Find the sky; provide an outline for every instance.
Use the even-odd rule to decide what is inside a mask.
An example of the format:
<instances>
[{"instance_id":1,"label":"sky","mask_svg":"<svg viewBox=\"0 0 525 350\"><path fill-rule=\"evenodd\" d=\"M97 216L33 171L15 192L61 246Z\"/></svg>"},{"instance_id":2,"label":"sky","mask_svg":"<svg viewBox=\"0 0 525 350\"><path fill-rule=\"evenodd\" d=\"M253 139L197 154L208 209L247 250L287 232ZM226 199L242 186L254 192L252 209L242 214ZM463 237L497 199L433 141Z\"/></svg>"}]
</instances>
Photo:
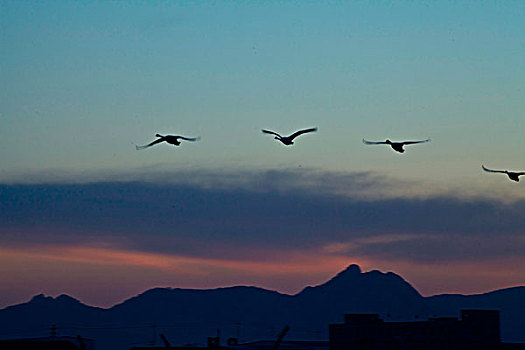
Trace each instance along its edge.
<instances>
[{"instance_id":1,"label":"sky","mask_svg":"<svg viewBox=\"0 0 525 350\"><path fill-rule=\"evenodd\" d=\"M525 4L521 1L378 2L270 1L252 2L212 1L146 2L1 1L0 10L0 308L27 300L36 294L58 295L65 293L91 305L108 307L152 287L211 288L235 285L253 285L293 294L310 285L321 284L353 262L364 269L397 272L424 295L444 293L477 293L525 284L525 184L511 181L505 175L484 173L480 167L524 171L525 127ZM156 133L201 137L200 142L184 142L179 148L164 143L138 152L134 147L154 141ZM285 146L260 131L266 128L286 135L307 127L318 127L318 132L300 136L292 146ZM362 140L432 140L426 144L408 146L402 155L383 145L363 145Z\"/></svg>"}]
</instances>

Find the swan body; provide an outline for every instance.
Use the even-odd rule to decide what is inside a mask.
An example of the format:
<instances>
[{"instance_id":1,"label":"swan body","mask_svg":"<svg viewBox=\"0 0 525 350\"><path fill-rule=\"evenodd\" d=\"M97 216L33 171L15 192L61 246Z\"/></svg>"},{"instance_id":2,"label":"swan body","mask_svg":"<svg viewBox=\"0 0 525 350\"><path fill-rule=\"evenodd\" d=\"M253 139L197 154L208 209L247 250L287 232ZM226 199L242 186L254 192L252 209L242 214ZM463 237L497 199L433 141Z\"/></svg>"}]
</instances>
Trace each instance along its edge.
<instances>
[{"instance_id":1,"label":"swan body","mask_svg":"<svg viewBox=\"0 0 525 350\"><path fill-rule=\"evenodd\" d=\"M159 143L164 142L171 144L175 146L179 146L181 143L180 139L181 140L190 141L196 141L200 140L200 137L193 138L189 138L181 136L169 135L164 136L159 134L154 135L159 138L158 139L146 145L140 146L136 146L136 150L141 150L147 148L148 148Z\"/></svg>"},{"instance_id":2,"label":"swan body","mask_svg":"<svg viewBox=\"0 0 525 350\"><path fill-rule=\"evenodd\" d=\"M404 146L407 145L417 144L421 143L425 143L431 141L430 139L423 140L417 141L411 141L393 142L388 139L385 141L376 142L370 141L363 139L363 143L369 145L375 145L384 144L389 145L396 151L400 153L404 153L405 151Z\"/></svg>"},{"instance_id":3,"label":"swan body","mask_svg":"<svg viewBox=\"0 0 525 350\"><path fill-rule=\"evenodd\" d=\"M288 136L283 136L273 131L262 129L263 133L275 135L274 139L278 140L284 144L285 145L290 145L294 144L293 139L305 133L313 132L317 131L317 127L313 128L312 128L300 130Z\"/></svg>"},{"instance_id":4,"label":"swan body","mask_svg":"<svg viewBox=\"0 0 525 350\"><path fill-rule=\"evenodd\" d=\"M514 181L519 182L519 176L525 175L525 172L510 172L506 170L495 170L486 168L483 164L482 167L482 169L487 172L496 173L502 173L507 175L510 179Z\"/></svg>"}]
</instances>

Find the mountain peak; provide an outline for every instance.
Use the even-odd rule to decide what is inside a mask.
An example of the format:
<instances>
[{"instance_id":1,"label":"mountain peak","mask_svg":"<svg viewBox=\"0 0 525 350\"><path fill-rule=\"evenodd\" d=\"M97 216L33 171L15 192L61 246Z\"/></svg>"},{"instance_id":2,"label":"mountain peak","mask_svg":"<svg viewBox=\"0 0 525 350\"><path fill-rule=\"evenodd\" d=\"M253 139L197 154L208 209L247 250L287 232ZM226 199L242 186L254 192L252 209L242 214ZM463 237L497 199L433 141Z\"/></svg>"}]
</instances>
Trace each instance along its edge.
<instances>
[{"instance_id":1,"label":"mountain peak","mask_svg":"<svg viewBox=\"0 0 525 350\"><path fill-rule=\"evenodd\" d=\"M356 264L351 264L344 270L340 272L335 276L327 282L324 284L329 284L354 281L359 278L363 275L361 268Z\"/></svg>"},{"instance_id":2,"label":"mountain peak","mask_svg":"<svg viewBox=\"0 0 525 350\"><path fill-rule=\"evenodd\" d=\"M358 275L362 273L360 266L356 264L350 264L345 270L341 271L338 275L347 275L345 274L352 275Z\"/></svg>"},{"instance_id":3,"label":"mountain peak","mask_svg":"<svg viewBox=\"0 0 525 350\"><path fill-rule=\"evenodd\" d=\"M352 264L328 281L320 285L313 287L307 287L297 295L303 296L317 294L331 294L332 298L337 297L344 299L349 299L362 300L369 299L372 294L377 299L387 300L391 298L397 298L402 299L415 297L420 298L421 296L412 286L396 274L390 272L386 273L376 270L363 273L360 267L356 264Z\"/></svg>"},{"instance_id":4,"label":"mountain peak","mask_svg":"<svg viewBox=\"0 0 525 350\"><path fill-rule=\"evenodd\" d=\"M80 304L82 303L78 300L70 296L65 294L62 294L57 297L54 299L58 302L63 303L76 304Z\"/></svg>"},{"instance_id":5,"label":"mountain peak","mask_svg":"<svg viewBox=\"0 0 525 350\"><path fill-rule=\"evenodd\" d=\"M47 302L52 300L54 299L50 296L46 296L46 295L42 293L32 297L29 302L30 303L36 303Z\"/></svg>"}]
</instances>

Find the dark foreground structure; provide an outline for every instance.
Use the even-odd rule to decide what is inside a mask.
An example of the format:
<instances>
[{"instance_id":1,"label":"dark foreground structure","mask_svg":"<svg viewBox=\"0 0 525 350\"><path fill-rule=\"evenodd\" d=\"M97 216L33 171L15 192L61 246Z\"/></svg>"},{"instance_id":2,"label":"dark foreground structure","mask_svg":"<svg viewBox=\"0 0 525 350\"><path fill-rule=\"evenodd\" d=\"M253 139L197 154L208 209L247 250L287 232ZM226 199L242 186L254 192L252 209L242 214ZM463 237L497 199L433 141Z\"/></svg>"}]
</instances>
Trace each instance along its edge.
<instances>
[{"instance_id":1,"label":"dark foreground structure","mask_svg":"<svg viewBox=\"0 0 525 350\"><path fill-rule=\"evenodd\" d=\"M517 344L501 343L500 336L499 311L493 310L461 310L461 319L451 317L431 318L425 321L395 322L385 322L376 314L345 314L345 324L329 324L330 350L454 350L525 349L525 344Z\"/></svg>"},{"instance_id":2,"label":"dark foreground structure","mask_svg":"<svg viewBox=\"0 0 525 350\"><path fill-rule=\"evenodd\" d=\"M525 343L502 343L500 337L499 310L462 310L460 319L453 317L442 317L423 320L404 322L383 321L378 314L345 314L343 324L329 324L329 341L308 341L282 340L290 327L286 326L275 340L264 340L238 344L237 338L229 338L225 344L221 344L219 329L216 337L208 337L208 344L201 346L172 346L164 334L160 334L164 346L135 346L129 350L320 350L525 350ZM56 337L56 329L53 325L51 337L0 340L0 350L96 350L93 340L79 336L73 337ZM113 350L107 346L103 349Z\"/></svg>"},{"instance_id":3,"label":"dark foreground structure","mask_svg":"<svg viewBox=\"0 0 525 350\"><path fill-rule=\"evenodd\" d=\"M64 337L52 336L48 337L9 340L0 340L0 349L3 350L94 350L94 340L83 338L79 336L73 337L64 336Z\"/></svg>"}]
</instances>

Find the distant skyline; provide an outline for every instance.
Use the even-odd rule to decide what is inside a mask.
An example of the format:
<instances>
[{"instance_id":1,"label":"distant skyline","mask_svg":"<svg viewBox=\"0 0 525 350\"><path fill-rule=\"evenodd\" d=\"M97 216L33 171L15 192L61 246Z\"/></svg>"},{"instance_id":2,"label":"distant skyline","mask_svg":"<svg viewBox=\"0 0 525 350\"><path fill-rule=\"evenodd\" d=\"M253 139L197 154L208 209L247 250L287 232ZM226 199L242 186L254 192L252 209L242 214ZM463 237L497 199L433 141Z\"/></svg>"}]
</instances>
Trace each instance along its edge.
<instances>
[{"instance_id":1,"label":"distant skyline","mask_svg":"<svg viewBox=\"0 0 525 350\"><path fill-rule=\"evenodd\" d=\"M139 2L1 1L0 14L0 308L42 292L53 295L66 293L91 304L107 306L154 286L203 287L248 284L293 293L310 284L319 284L350 263L402 275L424 295L446 292L475 293L525 283L525 188L502 174L485 173L481 167L524 171L525 129L525 3L518 1L494 2L260 2ZM134 146L151 143L156 133L203 137L200 141L175 147L163 144L138 152ZM284 134L316 126L318 132L300 138L294 146L284 146L260 131L265 128ZM408 148L402 155L385 146L364 146L363 140L423 140L431 137L432 142Z\"/></svg>"}]
</instances>

